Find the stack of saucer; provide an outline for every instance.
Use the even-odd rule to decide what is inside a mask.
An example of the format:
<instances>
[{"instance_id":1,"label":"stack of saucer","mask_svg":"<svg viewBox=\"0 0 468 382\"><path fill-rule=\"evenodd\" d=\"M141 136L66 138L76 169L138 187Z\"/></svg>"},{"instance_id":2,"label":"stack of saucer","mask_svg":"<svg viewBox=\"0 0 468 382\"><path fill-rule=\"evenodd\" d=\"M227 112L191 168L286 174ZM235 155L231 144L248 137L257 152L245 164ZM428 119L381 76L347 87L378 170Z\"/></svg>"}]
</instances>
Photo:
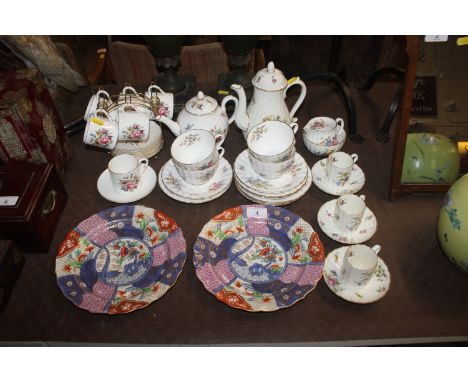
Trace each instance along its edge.
<instances>
[{"instance_id":1,"label":"stack of saucer","mask_svg":"<svg viewBox=\"0 0 468 382\"><path fill-rule=\"evenodd\" d=\"M135 156L139 158L150 158L157 154L163 147L164 142L162 133L161 128L155 121L149 120L150 128L148 140L145 142L130 142L132 141L125 142L119 141L112 152L112 156L115 156L123 154L129 154Z\"/></svg>"},{"instance_id":2,"label":"stack of saucer","mask_svg":"<svg viewBox=\"0 0 468 382\"><path fill-rule=\"evenodd\" d=\"M234 165L234 176L236 186L241 194L248 199L256 203L272 205L276 206L289 204L299 199L305 194L312 184L312 177L311 172L304 159L300 154L295 153L294 162L285 172L283 176L275 179L268 179L259 175L254 169L249 159L248 151L246 148L237 158Z\"/></svg>"}]
</instances>

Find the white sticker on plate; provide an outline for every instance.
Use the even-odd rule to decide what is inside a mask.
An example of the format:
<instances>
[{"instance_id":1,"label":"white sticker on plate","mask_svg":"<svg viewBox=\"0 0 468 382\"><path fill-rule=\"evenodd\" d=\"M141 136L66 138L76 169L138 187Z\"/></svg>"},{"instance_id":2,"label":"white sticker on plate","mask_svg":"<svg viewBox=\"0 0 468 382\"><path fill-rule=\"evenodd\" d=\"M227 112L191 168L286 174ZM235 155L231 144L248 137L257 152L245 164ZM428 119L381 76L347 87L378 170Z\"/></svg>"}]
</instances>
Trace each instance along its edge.
<instances>
[{"instance_id":1,"label":"white sticker on plate","mask_svg":"<svg viewBox=\"0 0 468 382\"><path fill-rule=\"evenodd\" d=\"M444 42L448 41L448 35L426 35L424 39L425 42Z\"/></svg>"},{"instance_id":2,"label":"white sticker on plate","mask_svg":"<svg viewBox=\"0 0 468 382\"><path fill-rule=\"evenodd\" d=\"M19 198L18 196L1 196L0 199L0 206L15 206Z\"/></svg>"},{"instance_id":3,"label":"white sticker on plate","mask_svg":"<svg viewBox=\"0 0 468 382\"><path fill-rule=\"evenodd\" d=\"M247 217L250 218L257 218L266 219L268 215L268 213L267 208L263 207L247 207Z\"/></svg>"}]
</instances>

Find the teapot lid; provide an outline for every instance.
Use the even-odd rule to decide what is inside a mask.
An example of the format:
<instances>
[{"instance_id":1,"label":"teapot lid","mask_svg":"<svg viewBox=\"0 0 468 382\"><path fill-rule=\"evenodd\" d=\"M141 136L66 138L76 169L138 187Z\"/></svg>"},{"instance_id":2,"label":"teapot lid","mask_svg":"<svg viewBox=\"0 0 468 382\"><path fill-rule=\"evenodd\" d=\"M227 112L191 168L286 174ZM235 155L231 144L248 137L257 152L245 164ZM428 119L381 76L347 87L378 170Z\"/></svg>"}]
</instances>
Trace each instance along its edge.
<instances>
[{"instance_id":1,"label":"teapot lid","mask_svg":"<svg viewBox=\"0 0 468 382\"><path fill-rule=\"evenodd\" d=\"M189 100L184 107L188 110L187 111L195 115L202 115L210 113L214 111L218 106L217 101L213 98L209 96L205 96L203 92L199 91L197 95Z\"/></svg>"},{"instance_id":2,"label":"teapot lid","mask_svg":"<svg viewBox=\"0 0 468 382\"><path fill-rule=\"evenodd\" d=\"M283 89L287 86L287 80L282 72L278 69L276 69L273 62L269 62L266 68L262 69L256 73L252 80L253 86L260 89L268 91L275 91Z\"/></svg>"}]
</instances>

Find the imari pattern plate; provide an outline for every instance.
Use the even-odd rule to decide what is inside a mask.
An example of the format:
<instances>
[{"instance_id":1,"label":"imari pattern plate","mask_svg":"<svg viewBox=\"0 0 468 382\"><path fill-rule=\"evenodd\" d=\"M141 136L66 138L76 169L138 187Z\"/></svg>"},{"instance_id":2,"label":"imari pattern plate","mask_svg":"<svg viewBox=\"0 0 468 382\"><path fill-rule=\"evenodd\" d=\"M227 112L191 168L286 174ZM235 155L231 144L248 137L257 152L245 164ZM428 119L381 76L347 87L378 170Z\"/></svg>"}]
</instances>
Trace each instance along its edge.
<instances>
[{"instance_id":1,"label":"imari pattern plate","mask_svg":"<svg viewBox=\"0 0 468 382\"><path fill-rule=\"evenodd\" d=\"M342 282L341 277L343 260L347 247L345 246L335 250L328 255L325 262L324 273L324 280L328 287L338 296L350 302L361 304L368 304L379 300L384 297L390 287L390 274L387 266L381 258L378 258L377 269L367 284L360 286L354 286Z\"/></svg>"},{"instance_id":2,"label":"imari pattern plate","mask_svg":"<svg viewBox=\"0 0 468 382\"><path fill-rule=\"evenodd\" d=\"M181 230L171 218L159 211L142 206L132 206L124 205L103 211L88 218L68 233L59 248L56 259L56 272L58 285L65 296L77 306L93 313L116 314L127 313L145 307L165 294L170 287L174 285L183 267L186 257L186 243Z\"/></svg>"},{"instance_id":3,"label":"imari pattern plate","mask_svg":"<svg viewBox=\"0 0 468 382\"><path fill-rule=\"evenodd\" d=\"M290 306L302 299L314 289L321 277L324 264L323 246L317 234L310 225L298 216L281 207L257 205L244 205L228 209L215 217L204 226L195 243L193 259L197 276L207 290L219 300L232 307L252 312L273 311Z\"/></svg>"}]
</instances>

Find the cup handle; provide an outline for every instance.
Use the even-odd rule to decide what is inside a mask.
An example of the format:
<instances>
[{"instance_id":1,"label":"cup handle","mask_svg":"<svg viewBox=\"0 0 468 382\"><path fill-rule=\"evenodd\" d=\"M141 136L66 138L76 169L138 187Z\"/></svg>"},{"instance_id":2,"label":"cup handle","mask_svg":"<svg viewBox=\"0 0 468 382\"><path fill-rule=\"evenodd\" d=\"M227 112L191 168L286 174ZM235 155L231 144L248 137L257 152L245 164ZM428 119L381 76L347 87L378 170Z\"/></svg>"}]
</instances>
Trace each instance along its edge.
<instances>
[{"instance_id":1,"label":"cup handle","mask_svg":"<svg viewBox=\"0 0 468 382\"><path fill-rule=\"evenodd\" d=\"M339 135L342 131L344 128L344 120L342 118L338 118L334 121L336 121L336 124L339 128L337 135Z\"/></svg>"},{"instance_id":2,"label":"cup handle","mask_svg":"<svg viewBox=\"0 0 468 382\"><path fill-rule=\"evenodd\" d=\"M148 162L149 162L147 158L143 158L139 160L140 171L139 172L141 176L147 168L148 166Z\"/></svg>"},{"instance_id":3,"label":"cup handle","mask_svg":"<svg viewBox=\"0 0 468 382\"><path fill-rule=\"evenodd\" d=\"M358 196L364 201L366 200L366 196L362 194L363 195Z\"/></svg>"},{"instance_id":4,"label":"cup handle","mask_svg":"<svg viewBox=\"0 0 468 382\"><path fill-rule=\"evenodd\" d=\"M154 84L151 84L148 88L147 90L150 95L151 95L153 89L155 89L161 93L164 94L166 94L160 87Z\"/></svg>"},{"instance_id":5,"label":"cup handle","mask_svg":"<svg viewBox=\"0 0 468 382\"><path fill-rule=\"evenodd\" d=\"M356 153L350 155L353 160L354 163L356 163L358 159L358 154L354 154Z\"/></svg>"},{"instance_id":6,"label":"cup handle","mask_svg":"<svg viewBox=\"0 0 468 382\"><path fill-rule=\"evenodd\" d=\"M372 249L377 255L380 251L381 249L381 246L380 245L376 245L372 247Z\"/></svg>"},{"instance_id":7,"label":"cup handle","mask_svg":"<svg viewBox=\"0 0 468 382\"><path fill-rule=\"evenodd\" d=\"M111 98L108 92L104 90L101 89L97 91L96 95L98 98L101 97L101 94L105 95L110 101Z\"/></svg>"},{"instance_id":8,"label":"cup handle","mask_svg":"<svg viewBox=\"0 0 468 382\"><path fill-rule=\"evenodd\" d=\"M221 107L223 111L227 114L226 111L226 103L231 101L234 102L235 106L232 116L229 118L228 123L230 124L234 121L238 105L238 99L235 97L231 95L227 95L229 96L224 97L221 103Z\"/></svg>"},{"instance_id":9,"label":"cup handle","mask_svg":"<svg viewBox=\"0 0 468 382\"><path fill-rule=\"evenodd\" d=\"M293 120L291 124L289 126L292 128L294 135L297 131L299 126L297 122L297 118L293 118Z\"/></svg>"},{"instance_id":10,"label":"cup handle","mask_svg":"<svg viewBox=\"0 0 468 382\"><path fill-rule=\"evenodd\" d=\"M216 148L218 149L223 143L225 139L225 136L221 134L218 134L214 135L214 136L216 144Z\"/></svg>"},{"instance_id":11,"label":"cup handle","mask_svg":"<svg viewBox=\"0 0 468 382\"><path fill-rule=\"evenodd\" d=\"M124 87L122 91L123 94L127 94L127 90L129 90L135 94L136 95L138 95L137 91L131 86L128 86L128 85Z\"/></svg>"},{"instance_id":12,"label":"cup handle","mask_svg":"<svg viewBox=\"0 0 468 382\"><path fill-rule=\"evenodd\" d=\"M217 149L219 153L218 160L219 160L224 156L225 150L223 147L218 147Z\"/></svg>"},{"instance_id":13,"label":"cup handle","mask_svg":"<svg viewBox=\"0 0 468 382\"><path fill-rule=\"evenodd\" d=\"M96 117L98 114L99 113L105 115L107 119L111 119L109 114L106 110L102 109L97 109L95 113Z\"/></svg>"}]
</instances>

